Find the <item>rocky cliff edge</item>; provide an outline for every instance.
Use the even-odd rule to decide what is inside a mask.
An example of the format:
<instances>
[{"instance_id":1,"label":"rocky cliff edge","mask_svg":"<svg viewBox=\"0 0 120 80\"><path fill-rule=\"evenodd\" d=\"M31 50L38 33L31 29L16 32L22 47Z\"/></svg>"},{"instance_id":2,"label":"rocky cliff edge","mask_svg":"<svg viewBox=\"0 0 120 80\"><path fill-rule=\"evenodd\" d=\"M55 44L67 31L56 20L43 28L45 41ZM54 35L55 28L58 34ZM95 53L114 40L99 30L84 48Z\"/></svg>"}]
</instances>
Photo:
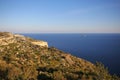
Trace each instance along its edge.
<instances>
[{"instance_id":1,"label":"rocky cliff edge","mask_svg":"<svg viewBox=\"0 0 120 80\"><path fill-rule=\"evenodd\" d=\"M29 42L29 43L43 47L48 47L48 43L44 41L40 40L42 41L38 40L35 40L28 37L26 37L22 35L9 33L10 32L0 32L0 45L7 45L11 43L15 43L23 41L21 42Z\"/></svg>"}]
</instances>

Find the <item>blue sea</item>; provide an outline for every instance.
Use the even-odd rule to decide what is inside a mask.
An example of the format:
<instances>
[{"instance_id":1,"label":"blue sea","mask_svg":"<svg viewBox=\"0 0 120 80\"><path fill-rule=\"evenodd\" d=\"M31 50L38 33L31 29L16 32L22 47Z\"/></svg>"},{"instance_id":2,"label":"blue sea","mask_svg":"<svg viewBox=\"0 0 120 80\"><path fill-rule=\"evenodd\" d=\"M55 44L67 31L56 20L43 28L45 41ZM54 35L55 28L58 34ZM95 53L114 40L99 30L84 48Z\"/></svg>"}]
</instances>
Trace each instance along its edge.
<instances>
[{"instance_id":1,"label":"blue sea","mask_svg":"<svg viewBox=\"0 0 120 80\"><path fill-rule=\"evenodd\" d=\"M95 61L102 62L105 66L106 67L107 67L111 74L116 74L120 76L120 34L23 34L23 35L31 37L35 39L47 41L49 45L49 47L53 46L59 49L69 53L73 55L87 60L92 62L93 63L97 62Z\"/></svg>"}]
</instances>

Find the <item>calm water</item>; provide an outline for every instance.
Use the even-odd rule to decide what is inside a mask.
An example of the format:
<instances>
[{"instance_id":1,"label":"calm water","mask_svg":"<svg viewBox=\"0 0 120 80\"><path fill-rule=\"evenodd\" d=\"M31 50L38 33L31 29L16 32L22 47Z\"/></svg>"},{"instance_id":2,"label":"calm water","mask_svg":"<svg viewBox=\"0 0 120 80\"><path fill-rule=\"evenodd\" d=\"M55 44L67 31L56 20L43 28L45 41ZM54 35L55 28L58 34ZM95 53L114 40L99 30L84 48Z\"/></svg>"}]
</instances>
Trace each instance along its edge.
<instances>
[{"instance_id":1,"label":"calm water","mask_svg":"<svg viewBox=\"0 0 120 80\"><path fill-rule=\"evenodd\" d=\"M90 61L94 63L97 61L101 62L106 66L107 66L110 72L111 73L113 74L114 73L120 76L120 61L119 63L120 59L120 34L23 34L26 36L32 37L32 38L40 40L44 40L48 42L49 46L53 46L58 48L59 49L64 51L67 52L71 53L71 54Z\"/></svg>"}]
</instances>

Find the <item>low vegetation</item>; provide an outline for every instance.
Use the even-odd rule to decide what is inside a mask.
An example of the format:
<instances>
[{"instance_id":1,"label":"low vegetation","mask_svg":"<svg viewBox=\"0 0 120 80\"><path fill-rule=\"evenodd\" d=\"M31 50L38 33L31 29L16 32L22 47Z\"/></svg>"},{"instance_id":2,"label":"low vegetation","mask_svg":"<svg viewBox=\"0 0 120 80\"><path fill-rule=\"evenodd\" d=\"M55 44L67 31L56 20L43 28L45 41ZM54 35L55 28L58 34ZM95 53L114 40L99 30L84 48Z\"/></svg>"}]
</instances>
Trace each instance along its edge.
<instances>
[{"instance_id":1,"label":"low vegetation","mask_svg":"<svg viewBox=\"0 0 120 80\"><path fill-rule=\"evenodd\" d=\"M47 48L49 47L43 47L36 45L31 44L28 42L22 41L18 41L20 42L13 43L6 45L0 45L0 80L80 80L78 79L83 80L120 80L120 78L115 75L110 75L108 71L104 66L103 64L97 62L96 64L92 64L92 63L83 59L79 58L76 57L64 52L53 47Z\"/></svg>"}]
</instances>

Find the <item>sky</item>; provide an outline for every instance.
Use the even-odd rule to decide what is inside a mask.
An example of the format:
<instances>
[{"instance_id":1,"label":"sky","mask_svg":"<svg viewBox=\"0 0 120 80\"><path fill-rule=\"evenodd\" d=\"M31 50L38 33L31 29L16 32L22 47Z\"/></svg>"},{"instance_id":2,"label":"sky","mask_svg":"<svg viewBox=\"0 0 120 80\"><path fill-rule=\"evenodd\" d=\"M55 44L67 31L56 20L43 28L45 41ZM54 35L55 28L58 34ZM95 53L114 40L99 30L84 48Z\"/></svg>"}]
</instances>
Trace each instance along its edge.
<instances>
[{"instance_id":1,"label":"sky","mask_svg":"<svg viewBox=\"0 0 120 80\"><path fill-rule=\"evenodd\" d=\"M120 0L0 0L0 31L14 32L21 33L120 33Z\"/></svg>"}]
</instances>

